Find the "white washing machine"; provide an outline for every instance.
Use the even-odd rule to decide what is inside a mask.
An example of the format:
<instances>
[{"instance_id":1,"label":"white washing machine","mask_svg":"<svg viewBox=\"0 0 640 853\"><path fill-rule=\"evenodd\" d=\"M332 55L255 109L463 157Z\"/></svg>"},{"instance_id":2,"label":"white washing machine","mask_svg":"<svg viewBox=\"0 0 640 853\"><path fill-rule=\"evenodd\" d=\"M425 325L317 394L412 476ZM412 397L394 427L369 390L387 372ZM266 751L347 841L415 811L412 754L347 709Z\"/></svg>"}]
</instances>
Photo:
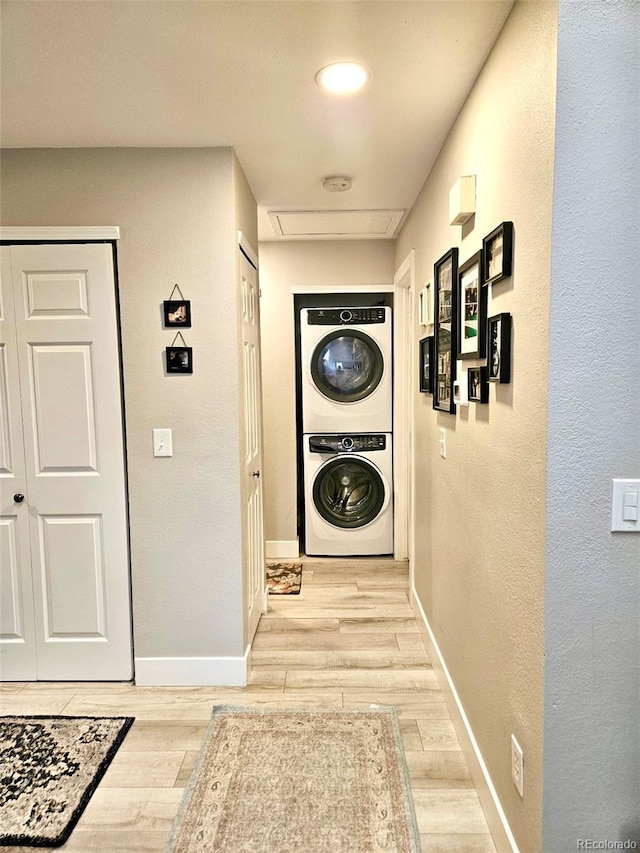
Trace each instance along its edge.
<instances>
[{"instance_id":1,"label":"white washing machine","mask_svg":"<svg viewBox=\"0 0 640 853\"><path fill-rule=\"evenodd\" d=\"M305 497L305 553L312 556L357 556L391 554L393 550L393 508L392 443L390 433L311 434L303 436L303 450Z\"/></svg>"},{"instance_id":2,"label":"white washing machine","mask_svg":"<svg viewBox=\"0 0 640 853\"><path fill-rule=\"evenodd\" d=\"M387 433L392 431L392 308L384 306L350 308L305 308L300 311L300 331L302 370L302 432L306 434L317 433L377 431Z\"/></svg>"}]
</instances>

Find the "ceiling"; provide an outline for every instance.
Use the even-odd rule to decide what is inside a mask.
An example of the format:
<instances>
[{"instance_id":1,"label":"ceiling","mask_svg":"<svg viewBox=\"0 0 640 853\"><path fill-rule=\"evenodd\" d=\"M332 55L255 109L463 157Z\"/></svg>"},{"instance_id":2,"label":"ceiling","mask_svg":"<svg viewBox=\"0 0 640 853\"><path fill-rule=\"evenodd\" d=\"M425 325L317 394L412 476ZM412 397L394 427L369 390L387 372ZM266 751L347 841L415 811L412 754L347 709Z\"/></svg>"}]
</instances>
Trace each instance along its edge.
<instances>
[{"instance_id":1,"label":"ceiling","mask_svg":"<svg viewBox=\"0 0 640 853\"><path fill-rule=\"evenodd\" d=\"M394 236L405 212L410 209L453 122L509 14L514 0L381 0L374 2L247 0L112 0L108 2L26 2L2 2L0 138L3 147L234 146L258 203L260 240L291 239L307 231L307 238ZM358 95L336 97L323 92L314 81L317 70L328 63L345 59L361 61L372 73L368 86ZM345 174L354 179L351 191L329 194L320 186L323 176Z\"/></svg>"}]
</instances>

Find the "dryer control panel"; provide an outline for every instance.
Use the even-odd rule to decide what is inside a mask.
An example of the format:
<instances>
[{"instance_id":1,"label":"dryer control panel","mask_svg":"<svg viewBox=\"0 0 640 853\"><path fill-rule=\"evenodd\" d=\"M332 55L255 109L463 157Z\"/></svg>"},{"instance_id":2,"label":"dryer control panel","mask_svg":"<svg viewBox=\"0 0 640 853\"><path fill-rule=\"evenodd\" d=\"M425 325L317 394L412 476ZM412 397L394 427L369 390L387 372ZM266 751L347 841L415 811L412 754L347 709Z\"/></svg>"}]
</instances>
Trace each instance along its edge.
<instances>
[{"instance_id":1,"label":"dryer control panel","mask_svg":"<svg viewBox=\"0 0 640 853\"><path fill-rule=\"evenodd\" d=\"M324 453L359 452L381 451L386 449L387 434L350 434L346 435L313 435L309 437L309 452Z\"/></svg>"},{"instance_id":2,"label":"dryer control panel","mask_svg":"<svg viewBox=\"0 0 640 853\"><path fill-rule=\"evenodd\" d=\"M353 325L376 324L385 322L385 307L368 307L362 308L312 309L308 310L307 321L309 325Z\"/></svg>"}]
</instances>

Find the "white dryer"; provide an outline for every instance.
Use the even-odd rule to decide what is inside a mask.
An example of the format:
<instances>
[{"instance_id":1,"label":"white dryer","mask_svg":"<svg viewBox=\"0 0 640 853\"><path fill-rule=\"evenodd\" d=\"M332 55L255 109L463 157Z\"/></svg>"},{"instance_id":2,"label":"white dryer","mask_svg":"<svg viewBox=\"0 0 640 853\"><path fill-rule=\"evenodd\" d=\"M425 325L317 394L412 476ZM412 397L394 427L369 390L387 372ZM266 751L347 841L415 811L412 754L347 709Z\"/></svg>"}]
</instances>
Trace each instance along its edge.
<instances>
[{"instance_id":1,"label":"white dryer","mask_svg":"<svg viewBox=\"0 0 640 853\"><path fill-rule=\"evenodd\" d=\"M377 431L383 433L392 432L392 309L386 306L349 308L304 308L300 314L300 334L302 369L302 432L306 434L316 433Z\"/></svg>"},{"instance_id":2,"label":"white dryer","mask_svg":"<svg viewBox=\"0 0 640 853\"><path fill-rule=\"evenodd\" d=\"M305 499L305 553L314 556L357 556L391 554L393 550L393 503L392 448L391 435L387 433L347 434L304 434L303 448Z\"/></svg>"}]
</instances>

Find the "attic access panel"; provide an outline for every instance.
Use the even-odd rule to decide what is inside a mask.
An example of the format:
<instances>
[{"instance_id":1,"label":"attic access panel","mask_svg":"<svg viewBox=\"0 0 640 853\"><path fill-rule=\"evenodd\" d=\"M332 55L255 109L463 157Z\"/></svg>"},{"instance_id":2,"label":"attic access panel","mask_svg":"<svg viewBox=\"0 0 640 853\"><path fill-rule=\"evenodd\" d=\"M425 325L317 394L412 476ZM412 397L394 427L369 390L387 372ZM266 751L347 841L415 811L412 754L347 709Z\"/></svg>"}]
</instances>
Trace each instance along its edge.
<instances>
[{"instance_id":1,"label":"attic access panel","mask_svg":"<svg viewBox=\"0 0 640 853\"><path fill-rule=\"evenodd\" d=\"M404 210L348 210L346 211L269 211L269 217L276 237L284 239L393 239L405 212Z\"/></svg>"}]
</instances>

